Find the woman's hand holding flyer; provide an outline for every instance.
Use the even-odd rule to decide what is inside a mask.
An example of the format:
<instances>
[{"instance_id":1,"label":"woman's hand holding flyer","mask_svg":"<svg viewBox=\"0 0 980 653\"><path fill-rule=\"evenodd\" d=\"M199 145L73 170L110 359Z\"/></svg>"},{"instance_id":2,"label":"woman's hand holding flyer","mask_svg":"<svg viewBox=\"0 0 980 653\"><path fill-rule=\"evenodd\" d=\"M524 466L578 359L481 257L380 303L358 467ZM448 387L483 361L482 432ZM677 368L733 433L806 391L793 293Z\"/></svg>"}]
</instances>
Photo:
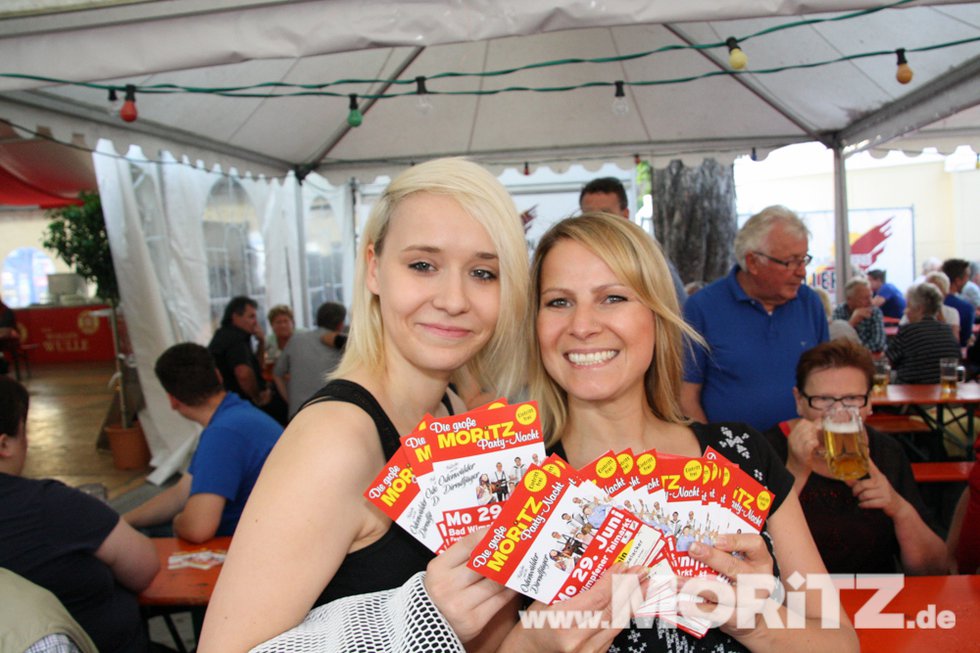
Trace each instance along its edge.
<instances>
[{"instance_id":1,"label":"woman's hand holding flyer","mask_svg":"<svg viewBox=\"0 0 980 653\"><path fill-rule=\"evenodd\" d=\"M773 496L765 487L710 447L699 459L655 452L609 451L578 471L554 454L546 459L536 403L532 401L508 405L502 400L464 414L423 420L415 432L402 437L402 445L364 494L368 499L436 554L477 530L488 529L469 555L468 567L485 577L548 605L574 597L589 589L615 564L649 568L651 580L636 616L654 616L701 637L711 625L710 620L679 614L678 601L703 601L700 597L677 591L678 578L728 583L732 580L711 566L714 543L724 544L725 534L758 534L767 517Z\"/></svg>"}]
</instances>

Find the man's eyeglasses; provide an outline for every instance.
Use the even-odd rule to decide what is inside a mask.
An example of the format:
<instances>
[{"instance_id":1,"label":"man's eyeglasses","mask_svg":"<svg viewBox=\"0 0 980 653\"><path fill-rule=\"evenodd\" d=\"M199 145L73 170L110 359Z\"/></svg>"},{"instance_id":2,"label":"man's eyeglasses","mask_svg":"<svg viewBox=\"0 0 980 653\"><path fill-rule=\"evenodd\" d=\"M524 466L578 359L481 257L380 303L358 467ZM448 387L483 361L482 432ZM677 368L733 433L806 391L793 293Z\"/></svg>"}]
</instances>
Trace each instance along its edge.
<instances>
[{"instance_id":1,"label":"man's eyeglasses","mask_svg":"<svg viewBox=\"0 0 980 653\"><path fill-rule=\"evenodd\" d=\"M834 404L839 402L846 407L862 408L866 406L868 402L868 394L858 395L848 395L840 397L830 396L812 396L808 395L804 392L800 391L800 395L806 399L810 407L814 409L824 411L830 409Z\"/></svg>"},{"instance_id":2,"label":"man's eyeglasses","mask_svg":"<svg viewBox=\"0 0 980 653\"><path fill-rule=\"evenodd\" d=\"M763 257L772 262L780 265L788 269L796 269L802 266L806 266L811 262L813 257L808 254L802 257L793 257L789 259L780 259L758 251L753 251L754 254Z\"/></svg>"}]
</instances>

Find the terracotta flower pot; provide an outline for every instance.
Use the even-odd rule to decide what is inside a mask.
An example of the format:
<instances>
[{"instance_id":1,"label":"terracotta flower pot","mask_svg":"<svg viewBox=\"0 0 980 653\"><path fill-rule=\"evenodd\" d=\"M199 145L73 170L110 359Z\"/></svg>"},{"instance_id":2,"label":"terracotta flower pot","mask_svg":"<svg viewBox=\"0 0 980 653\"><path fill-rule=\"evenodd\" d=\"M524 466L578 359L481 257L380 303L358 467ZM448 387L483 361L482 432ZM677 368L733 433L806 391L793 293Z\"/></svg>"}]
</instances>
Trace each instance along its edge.
<instances>
[{"instance_id":1,"label":"terracotta flower pot","mask_svg":"<svg viewBox=\"0 0 980 653\"><path fill-rule=\"evenodd\" d=\"M146 439L139 422L135 422L133 427L125 428L118 426L105 426L114 465L117 469L126 470L147 468L150 460L150 453Z\"/></svg>"}]
</instances>

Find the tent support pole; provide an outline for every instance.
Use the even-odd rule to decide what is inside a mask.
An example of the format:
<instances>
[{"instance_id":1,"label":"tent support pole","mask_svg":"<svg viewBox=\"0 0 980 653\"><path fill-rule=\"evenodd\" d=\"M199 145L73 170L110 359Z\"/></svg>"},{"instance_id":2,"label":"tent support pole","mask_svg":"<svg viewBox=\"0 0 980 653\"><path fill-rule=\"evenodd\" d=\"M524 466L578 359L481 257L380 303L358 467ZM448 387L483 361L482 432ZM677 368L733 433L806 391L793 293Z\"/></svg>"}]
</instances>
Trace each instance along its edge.
<instances>
[{"instance_id":1,"label":"tent support pole","mask_svg":"<svg viewBox=\"0 0 980 653\"><path fill-rule=\"evenodd\" d=\"M313 318L310 314L308 291L308 277L306 256L305 209L303 199L302 179L298 177L295 187L294 200L296 208L296 230L298 243L297 257L299 261L298 271L300 290L299 301L293 303L294 310L301 316L302 324L309 329L313 325Z\"/></svg>"},{"instance_id":2,"label":"tent support pole","mask_svg":"<svg viewBox=\"0 0 980 653\"><path fill-rule=\"evenodd\" d=\"M848 209L846 187L846 170L843 146L836 142L833 147L834 161L834 196L835 236L835 288L837 302L844 302L844 287L851 275Z\"/></svg>"}]
</instances>

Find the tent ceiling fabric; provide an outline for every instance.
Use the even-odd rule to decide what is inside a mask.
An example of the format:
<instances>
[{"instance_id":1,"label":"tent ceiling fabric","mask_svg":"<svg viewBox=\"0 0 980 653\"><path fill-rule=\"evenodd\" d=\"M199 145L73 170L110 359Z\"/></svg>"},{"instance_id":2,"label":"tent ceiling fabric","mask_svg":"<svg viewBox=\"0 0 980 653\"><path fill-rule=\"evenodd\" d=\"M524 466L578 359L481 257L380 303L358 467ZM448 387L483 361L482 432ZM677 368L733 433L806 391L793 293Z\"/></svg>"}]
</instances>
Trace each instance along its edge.
<instances>
[{"instance_id":1,"label":"tent ceiling fabric","mask_svg":"<svg viewBox=\"0 0 980 653\"><path fill-rule=\"evenodd\" d=\"M621 118L611 111L613 88L607 86L563 92L514 92L479 96L438 94L515 86L558 87L594 82L667 80L726 70L725 49L670 51L628 61L552 66L499 77L460 77L429 80L432 109L425 115L416 110L416 96L360 101L365 118L360 128L347 127L347 97L227 98L204 94L138 94L139 120L129 125L107 117L104 90L0 78L0 118L31 129L48 126L59 140L110 138L122 149L135 142L148 152L164 149L257 174L282 174L288 167L309 165L336 183L354 175L366 180L437 155L467 155L494 168L544 164L559 168L574 160L630 161L637 154L661 163L672 158L730 157L755 149L758 154L795 142L846 137L843 146L882 148L897 134L923 128L902 150L935 137L980 146L980 121L974 108L980 101L980 42L908 55L915 77L907 87L896 83L894 54L772 74L751 74L755 70L830 60L861 52L914 48L980 36L980 5L924 1L847 20L802 26L745 40L750 71L740 76L719 75L682 84L626 86L630 112ZM714 43L815 15L806 13L815 3L791 1L640 0L555 2L464 0L399 3L346 0L283 2L173 1L0 19L0 72L45 76L80 82L147 85L165 83L210 87L270 82L317 83L351 78L408 79L451 71L478 73L565 58L609 57L686 44ZM413 92L415 87L373 84L335 87L341 93ZM887 5L869 0L834 0L819 3L821 10L845 11ZM939 97L931 89L958 74Z\"/></svg>"}]
</instances>

